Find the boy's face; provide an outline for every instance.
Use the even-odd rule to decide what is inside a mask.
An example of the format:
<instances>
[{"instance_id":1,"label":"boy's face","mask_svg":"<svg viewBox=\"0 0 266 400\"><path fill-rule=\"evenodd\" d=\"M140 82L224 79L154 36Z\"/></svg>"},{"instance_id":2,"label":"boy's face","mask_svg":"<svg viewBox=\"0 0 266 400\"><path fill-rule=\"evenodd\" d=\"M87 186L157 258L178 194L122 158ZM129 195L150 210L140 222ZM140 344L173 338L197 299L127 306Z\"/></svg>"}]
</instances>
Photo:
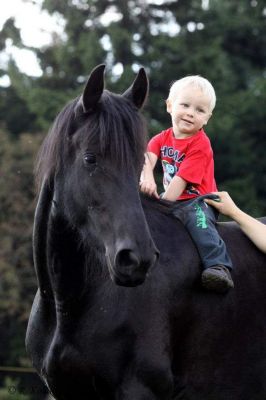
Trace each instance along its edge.
<instances>
[{"instance_id":1,"label":"boy's face","mask_svg":"<svg viewBox=\"0 0 266 400\"><path fill-rule=\"evenodd\" d=\"M170 114L172 119L173 128L175 137L180 138L184 138L192 136L207 123L211 115L210 106L210 100L208 96L202 92L200 88L190 85L180 90L176 96L172 100L167 99L167 110Z\"/></svg>"}]
</instances>

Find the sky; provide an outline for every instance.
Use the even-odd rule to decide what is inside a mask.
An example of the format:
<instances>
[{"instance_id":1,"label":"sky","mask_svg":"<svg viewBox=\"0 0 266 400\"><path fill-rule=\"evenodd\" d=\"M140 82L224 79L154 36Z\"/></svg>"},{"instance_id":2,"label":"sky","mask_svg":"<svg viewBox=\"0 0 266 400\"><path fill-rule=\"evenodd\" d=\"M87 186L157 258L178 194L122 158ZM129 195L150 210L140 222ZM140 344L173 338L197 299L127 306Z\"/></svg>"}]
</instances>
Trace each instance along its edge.
<instances>
[{"instance_id":1,"label":"sky","mask_svg":"<svg viewBox=\"0 0 266 400\"><path fill-rule=\"evenodd\" d=\"M64 20L58 16L52 16L45 11L42 11L40 6L41 0L2 0L0 11L0 30L2 29L3 25L8 18L13 17L15 18L15 24L20 30L23 43L28 46L40 47L50 43L53 31L63 36L64 30ZM38 64L38 62L33 52L23 49L18 49L13 46L10 39L6 44L7 49L4 54L0 55L0 68L6 65L10 57L14 58L19 69L23 72L31 76L40 76L42 72ZM117 13L110 10L101 17L101 22L107 26L110 22L110 21L119 18ZM11 82L6 74L4 77L0 78L0 86L8 86Z\"/></svg>"},{"instance_id":2,"label":"sky","mask_svg":"<svg viewBox=\"0 0 266 400\"><path fill-rule=\"evenodd\" d=\"M13 17L15 18L15 24L21 31L22 39L25 45L36 47L41 47L50 42L52 32L62 33L64 29L63 22L58 18L50 16L47 12L41 11L38 0L32 1L32 2L21 0L6 0L1 2L0 21L0 30L2 29L3 25L8 18ZM0 55L0 68L6 64L8 60L8 56L12 56L15 60L19 68L22 72L27 73L32 76L40 76L41 70L33 53L28 50L22 50L14 48L9 40L7 43L7 56ZM6 76L0 79L0 85L8 84L8 77Z\"/></svg>"}]
</instances>

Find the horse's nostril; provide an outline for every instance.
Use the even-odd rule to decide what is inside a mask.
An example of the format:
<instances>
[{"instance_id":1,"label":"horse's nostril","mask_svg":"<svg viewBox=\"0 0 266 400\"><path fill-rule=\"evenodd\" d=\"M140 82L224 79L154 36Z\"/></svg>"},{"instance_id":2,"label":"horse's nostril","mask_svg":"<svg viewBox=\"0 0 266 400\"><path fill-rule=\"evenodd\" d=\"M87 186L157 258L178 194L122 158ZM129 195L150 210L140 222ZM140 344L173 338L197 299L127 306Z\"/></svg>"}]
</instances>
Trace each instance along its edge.
<instances>
[{"instance_id":1,"label":"horse's nostril","mask_svg":"<svg viewBox=\"0 0 266 400\"><path fill-rule=\"evenodd\" d=\"M157 249L146 257L141 256L137 253L132 250L128 249L122 249L116 254L115 259L115 264L113 280L119 285L132 287L133 286L137 286L143 283L147 274L151 267L155 264L159 257L159 253Z\"/></svg>"},{"instance_id":2,"label":"horse's nostril","mask_svg":"<svg viewBox=\"0 0 266 400\"><path fill-rule=\"evenodd\" d=\"M142 272L146 271L158 261L159 256L160 252L156 250L151 258L152 259L139 259L137 255L132 250L128 249L123 249L118 252L115 258L115 264L117 268L121 268L121 272L125 273L130 271L131 273L134 268L140 268Z\"/></svg>"},{"instance_id":3,"label":"horse's nostril","mask_svg":"<svg viewBox=\"0 0 266 400\"><path fill-rule=\"evenodd\" d=\"M115 263L116 265L123 268L127 267L131 267L137 266L139 265L139 261L137 257L131 250L125 249L120 251L119 252L116 256Z\"/></svg>"}]
</instances>

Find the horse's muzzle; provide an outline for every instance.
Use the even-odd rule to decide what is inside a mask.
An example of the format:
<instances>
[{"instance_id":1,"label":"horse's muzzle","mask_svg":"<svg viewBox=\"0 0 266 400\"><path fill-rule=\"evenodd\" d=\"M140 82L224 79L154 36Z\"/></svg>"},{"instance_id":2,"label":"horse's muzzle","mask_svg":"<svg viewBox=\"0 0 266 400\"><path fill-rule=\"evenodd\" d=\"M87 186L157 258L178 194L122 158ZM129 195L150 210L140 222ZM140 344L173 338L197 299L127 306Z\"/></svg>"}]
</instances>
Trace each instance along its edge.
<instances>
[{"instance_id":1,"label":"horse's muzzle","mask_svg":"<svg viewBox=\"0 0 266 400\"><path fill-rule=\"evenodd\" d=\"M159 257L159 252L154 246L154 249L148 257L140 257L137 253L130 249L122 249L118 251L115 257L114 264L111 273L112 278L117 285L131 287L137 286L143 283L147 275L147 272L154 266L157 261Z\"/></svg>"}]
</instances>

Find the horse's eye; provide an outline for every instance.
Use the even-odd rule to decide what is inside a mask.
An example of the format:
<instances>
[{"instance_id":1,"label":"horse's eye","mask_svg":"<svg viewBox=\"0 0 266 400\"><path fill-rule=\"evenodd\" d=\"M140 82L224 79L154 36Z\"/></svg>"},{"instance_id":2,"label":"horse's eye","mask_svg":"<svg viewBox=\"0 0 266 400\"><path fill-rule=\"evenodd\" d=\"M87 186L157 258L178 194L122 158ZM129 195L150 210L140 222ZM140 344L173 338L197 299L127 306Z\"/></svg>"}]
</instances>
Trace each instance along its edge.
<instances>
[{"instance_id":1,"label":"horse's eye","mask_svg":"<svg viewBox=\"0 0 266 400\"><path fill-rule=\"evenodd\" d=\"M96 155L92 153L86 153L84 156L84 160L86 164L95 164L96 162Z\"/></svg>"}]
</instances>

